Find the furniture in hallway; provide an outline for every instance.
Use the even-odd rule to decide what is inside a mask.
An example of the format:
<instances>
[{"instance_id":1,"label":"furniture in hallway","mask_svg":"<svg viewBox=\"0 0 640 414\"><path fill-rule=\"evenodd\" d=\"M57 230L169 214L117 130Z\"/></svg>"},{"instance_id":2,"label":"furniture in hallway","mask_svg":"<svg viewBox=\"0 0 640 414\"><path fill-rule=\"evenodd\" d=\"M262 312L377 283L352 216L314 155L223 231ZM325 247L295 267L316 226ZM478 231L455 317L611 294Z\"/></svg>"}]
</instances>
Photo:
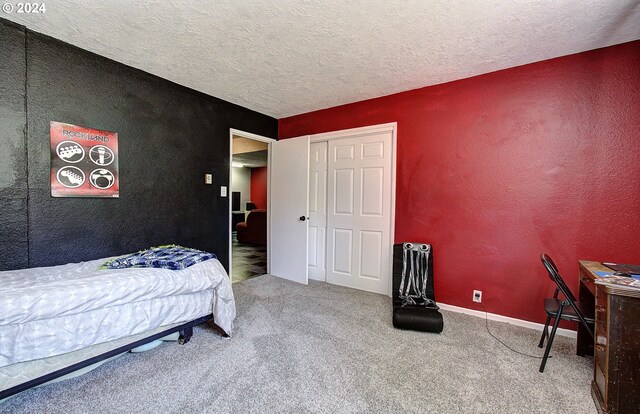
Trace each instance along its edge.
<instances>
[{"instance_id":1,"label":"furniture in hallway","mask_svg":"<svg viewBox=\"0 0 640 414\"><path fill-rule=\"evenodd\" d=\"M235 232L238 223L244 222L246 216L245 212L234 212L236 211L232 212L232 228Z\"/></svg>"},{"instance_id":2,"label":"furniture in hallway","mask_svg":"<svg viewBox=\"0 0 640 414\"><path fill-rule=\"evenodd\" d=\"M247 217L246 222L241 222L236 225L237 235L238 241L241 243L248 243L262 245L267 245L267 210L261 209L257 209L250 212Z\"/></svg>"},{"instance_id":3,"label":"furniture in hallway","mask_svg":"<svg viewBox=\"0 0 640 414\"><path fill-rule=\"evenodd\" d=\"M599 262L580 261L580 288L591 294L590 298L595 298L595 340L594 375L591 387L592 395L599 413L640 413L640 375L640 318L640 289L608 284L595 283L600 276L594 272L614 272ZM584 337L579 336L579 340L584 341Z\"/></svg>"}]
</instances>

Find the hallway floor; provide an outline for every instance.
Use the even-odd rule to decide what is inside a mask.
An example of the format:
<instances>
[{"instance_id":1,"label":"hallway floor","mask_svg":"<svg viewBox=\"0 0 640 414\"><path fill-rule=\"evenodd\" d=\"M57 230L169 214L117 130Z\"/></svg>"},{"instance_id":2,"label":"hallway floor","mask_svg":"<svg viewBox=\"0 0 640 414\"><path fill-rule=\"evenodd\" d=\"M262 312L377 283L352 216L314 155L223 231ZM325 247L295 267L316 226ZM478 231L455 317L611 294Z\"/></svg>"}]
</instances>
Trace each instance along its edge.
<instances>
[{"instance_id":1,"label":"hallway floor","mask_svg":"<svg viewBox=\"0 0 640 414\"><path fill-rule=\"evenodd\" d=\"M267 273L267 263L266 246L241 243L237 241L237 233L233 231L232 236L232 283L243 281L254 277L262 275Z\"/></svg>"}]
</instances>

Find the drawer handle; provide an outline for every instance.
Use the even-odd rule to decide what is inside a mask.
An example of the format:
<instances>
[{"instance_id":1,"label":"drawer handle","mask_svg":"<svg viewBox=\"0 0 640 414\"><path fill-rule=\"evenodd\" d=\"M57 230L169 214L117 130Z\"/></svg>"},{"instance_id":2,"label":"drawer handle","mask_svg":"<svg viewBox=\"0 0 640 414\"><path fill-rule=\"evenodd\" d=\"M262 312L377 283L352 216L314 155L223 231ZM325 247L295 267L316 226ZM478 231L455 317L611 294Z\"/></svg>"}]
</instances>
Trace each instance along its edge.
<instances>
[{"instance_id":1,"label":"drawer handle","mask_svg":"<svg viewBox=\"0 0 640 414\"><path fill-rule=\"evenodd\" d=\"M605 352L606 351L606 347L605 345L597 344L595 346L597 350L597 351L601 352Z\"/></svg>"},{"instance_id":2,"label":"drawer handle","mask_svg":"<svg viewBox=\"0 0 640 414\"><path fill-rule=\"evenodd\" d=\"M592 283L595 281L592 279L587 277L583 277L582 280L583 283Z\"/></svg>"},{"instance_id":3,"label":"drawer handle","mask_svg":"<svg viewBox=\"0 0 640 414\"><path fill-rule=\"evenodd\" d=\"M602 306L598 305L596 307L596 312L603 313L607 310Z\"/></svg>"}]
</instances>

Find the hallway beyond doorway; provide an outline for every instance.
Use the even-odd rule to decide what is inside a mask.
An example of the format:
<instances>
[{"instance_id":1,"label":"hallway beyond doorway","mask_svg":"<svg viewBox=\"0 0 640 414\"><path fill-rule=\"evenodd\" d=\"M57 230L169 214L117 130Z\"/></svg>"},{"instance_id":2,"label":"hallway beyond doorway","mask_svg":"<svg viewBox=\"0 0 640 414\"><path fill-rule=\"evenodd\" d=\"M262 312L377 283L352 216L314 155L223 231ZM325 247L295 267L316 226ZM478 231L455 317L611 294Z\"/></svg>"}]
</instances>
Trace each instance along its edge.
<instances>
[{"instance_id":1,"label":"hallway beyond doorway","mask_svg":"<svg viewBox=\"0 0 640 414\"><path fill-rule=\"evenodd\" d=\"M237 232L233 231L232 236L232 283L243 281L254 277L262 275L267 273L266 265L267 261L266 246L242 243L238 242L237 237Z\"/></svg>"}]
</instances>

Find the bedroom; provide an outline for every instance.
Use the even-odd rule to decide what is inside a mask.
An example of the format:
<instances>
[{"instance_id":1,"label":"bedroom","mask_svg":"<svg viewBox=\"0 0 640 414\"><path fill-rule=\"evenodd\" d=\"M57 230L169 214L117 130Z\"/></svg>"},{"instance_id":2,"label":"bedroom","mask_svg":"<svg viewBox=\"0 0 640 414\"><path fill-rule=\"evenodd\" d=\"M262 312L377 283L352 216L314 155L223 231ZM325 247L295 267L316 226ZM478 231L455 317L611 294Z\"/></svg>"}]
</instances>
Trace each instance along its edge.
<instances>
[{"instance_id":1,"label":"bedroom","mask_svg":"<svg viewBox=\"0 0 640 414\"><path fill-rule=\"evenodd\" d=\"M255 77L234 81L218 70L194 66L193 44L222 49L236 68L256 50L273 46L270 64L282 60L278 46L259 39L296 39L287 30L318 29L305 39L323 38L322 26L311 25L317 12L328 21L343 22L350 13L318 11L312 2L272 8L246 3L216 10L218 19L201 13L185 2L173 2L184 10L165 9L157 2L158 21L143 19L145 8L136 2L128 15L113 1L80 10L82 2L68 2L78 10L51 3L43 16L2 15L26 25L27 30L2 20L0 199L2 215L0 259L3 270L48 266L116 256L171 242L215 253L227 270L229 262L229 199L220 197L220 187L229 185L229 132L232 128L276 139L398 122L398 145L395 241L425 241L433 244L437 302L484 313L471 299L473 289L483 291L482 303L491 314L539 324L544 323L543 298L554 292L537 257L544 251L550 252L573 291L577 291L577 260L586 259L638 263L638 142L639 45L638 2L600 2L535 9L525 3L485 14L479 3L459 19L437 20L438 10L446 14L445 2L435 2L419 13L368 6L366 18L348 20L351 25L397 15L391 22L412 22L390 27L416 43L404 46L399 38L382 49L377 36L389 35L389 31L362 30L366 37L347 32L335 39L331 28L325 33L336 53L320 48L312 67L298 61L271 73L267 64L254 65ZM300 382L308 401L333 407L346 400L345 411L366 411L368 395L344 395L364 380L340 371L360 354L366 362L377 345L364 340L355 350L323 325L321 314L332 315L332 308L320 300L300 315L311 327L327 334L316 354L300 336L315 337L297 324L293 333L270 313L240 303L241 293L254 295L248 285L235 289L243 329L255 329L235 359L264 390L254 396L257 404L273 399L286 405L285 390L297 385L285 381L288 366L273 348L284 350L300 368ZM49 176L49 124L52 120L119 133L121 185L119 199L51 198ZM448 312L443 336L409 336L437 349L465 338L446 339L447 330L461 325L477 333L482 363L498 352L501 367L480 367L472 360L460 367L460 382L438 377L442 384L453 383L476 397L456 396L447 402L463 411L488 412L494 393L485 376L526 368L531 374L517 381L536 381L550 401L568 408L577 401L550 393L549 384L569 371L584 380L579 396L589 399L589 361L573 356L575 341L568 338L544 373L487 340L484 322ZM431 79L431 72L419 66L399 89L380 90L379 84L397 85L397 79L380 79L360 61L335 73L331 84L322 75L345 56L335 44L352 49L369 47L373 67L386 72L403 69L405 62L422 59L455 72L454 78ZM80 377L74 385L43 387L5 402L15 412L55 401L73 404L77 411L88 401L75 401L91 381ZM150 384L169 384L166 379L145 380L122 366L111 369L108 364L90 378L133 405L140 394L118 390L125 379L140 393ZM467 54L448 54L428 46L450 38L459 39ZM518 57L518 46L533 57L501 67L488 65L505 54ZM391 321L384 308L363 321L374 332ZM345 353L326 360L338 365L314 373L316 359L332 348ZM390 383L383 394L390 397L404 387L386 374L366 371L372 377ZM214 339L200 350L220 351L234 365L229 344ZM317 80L312 98L303 84L292 83L298 70ZM178 350L187 378L201 378L205 364L188 371L188 353ZM219 402L223 409L236 397L249 409L250 398L231 392ZM246 92L246 98L220 94L224 83ZM70 28L89 25L103 27L103 37ZM261 367L248 364L251 356L262 362L261 349L273 358ZM316 56L312 41L299 52L304 60ZM265 367L273 368L273 387L260 378ZM258 324L280 326L282 336L273 336ZM468 36L464 23L475 24L483 36ZM212 40L190 31L197 26L210 31ZM534 343L523 342L519 348L536 352L538 329ZM347 301L351 296L328 285L329 292ZM245 46L244 53L232 54L231 40ZM294 285L276 285L284 292L302 294ZM188 407L187 398L177 398L169 407ZM625 202L610 202L607 194L624 194ZM379 304L373 296L355 292L352 296ZM443 396L454 389L435 386L434 395ZM171 360L170 344L156 351ZM475 56L481 57L474 68L461 69ZM298 16L292 28L281 20L292 15ZM195 391L182 383L177 386L192 398ZM509 329L496 322L491 329L510 334ZM446 412L446 407L432 401L434 411ZM518 403L531 408L531 401L524 395ZM204 184L203 174L212 174L212 185ZM153 66L137 66L142 55ZM462 356L476 355L473 348L460 351ZM182 72L192 77L193 84L177 76ZM384 52L402 61L392 65ZM265 287L268 302L275 288ZM576 33L563 34L566 24ZM431 53L426 57L417 53L423 48ZM530 29L525 35L515 22ZM377 44L363 43L370 36Z\"/></svg>"}]
</instances>

